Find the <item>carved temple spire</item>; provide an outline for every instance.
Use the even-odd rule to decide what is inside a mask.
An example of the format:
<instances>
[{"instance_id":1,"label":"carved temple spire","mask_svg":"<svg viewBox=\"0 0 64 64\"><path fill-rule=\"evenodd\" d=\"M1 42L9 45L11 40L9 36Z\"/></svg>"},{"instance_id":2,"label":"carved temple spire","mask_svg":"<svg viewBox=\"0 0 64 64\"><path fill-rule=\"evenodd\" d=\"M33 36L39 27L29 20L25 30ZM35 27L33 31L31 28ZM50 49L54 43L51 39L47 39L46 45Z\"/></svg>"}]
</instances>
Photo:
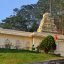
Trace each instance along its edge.
<instances>
[{"instance_id":1,"label":"carved temple spire","mask_svg":"<svg viewBox=\"0 0 64 64\"><path fill-rule=\"evenodd\" d=\"M42 31L49 32L57 32L57 29L55 24L54 23L54 18L52 18L50 13L47 13L43 14L43 17L41 21L38 29L37 32L44 32Z\"/></svg>"}]
</instances>

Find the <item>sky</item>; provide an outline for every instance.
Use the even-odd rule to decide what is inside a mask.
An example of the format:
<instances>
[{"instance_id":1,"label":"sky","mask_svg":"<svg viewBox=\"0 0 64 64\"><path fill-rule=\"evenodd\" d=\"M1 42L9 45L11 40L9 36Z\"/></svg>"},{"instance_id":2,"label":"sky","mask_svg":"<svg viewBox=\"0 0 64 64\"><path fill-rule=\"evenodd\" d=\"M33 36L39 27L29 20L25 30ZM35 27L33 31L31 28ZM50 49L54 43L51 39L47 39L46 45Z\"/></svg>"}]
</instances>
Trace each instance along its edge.
<instances>
[{"instance_id":1,"label":"sky","mask_svg":"<svg viewBox=\"0 0 64 64\"><path fill-rule=\"evenodd\" d=\"M0 23L1 21L1 20L6 19L4 18L8 17L13 14L13 9L16 8L20 8L22 5L33 4L37 3L38 0L0 0Z\"/></svg>"}]
</instances>

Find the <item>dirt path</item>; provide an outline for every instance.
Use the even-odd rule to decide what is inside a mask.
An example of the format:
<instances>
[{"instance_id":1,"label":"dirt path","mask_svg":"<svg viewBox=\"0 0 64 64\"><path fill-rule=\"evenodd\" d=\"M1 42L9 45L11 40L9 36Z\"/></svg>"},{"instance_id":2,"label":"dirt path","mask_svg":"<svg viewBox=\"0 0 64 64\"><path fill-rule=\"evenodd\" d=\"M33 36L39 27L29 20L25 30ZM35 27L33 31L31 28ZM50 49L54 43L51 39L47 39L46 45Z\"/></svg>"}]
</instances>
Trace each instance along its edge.
<instances>
[{"instance_id":1,"label":"dirt path","mask_svg":"<svg viewBox=\"0 0 64 64\"><path fill-rule=\"evenodd\" d=\"M31 64L64 64L64 59L59 59L61 60L53 60L45 62L41 62L33 63Z\"/></svg>"}]
</instances>

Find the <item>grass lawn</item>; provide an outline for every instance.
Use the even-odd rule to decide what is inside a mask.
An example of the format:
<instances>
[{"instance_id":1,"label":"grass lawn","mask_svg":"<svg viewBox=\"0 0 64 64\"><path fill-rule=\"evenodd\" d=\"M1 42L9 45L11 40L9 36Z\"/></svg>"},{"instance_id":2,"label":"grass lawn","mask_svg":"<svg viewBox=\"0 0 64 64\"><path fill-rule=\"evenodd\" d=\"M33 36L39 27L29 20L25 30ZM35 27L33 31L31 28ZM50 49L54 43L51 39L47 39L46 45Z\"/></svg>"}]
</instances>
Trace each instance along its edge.
<instances>
[{"instance_id":1,"label":"grass lawn","mask_svg":"<svg viewBox=\"0 0 64 64\"><path fill-rule=\"evenodd\" d=\"M22 51L10 50L12 51L8 50L0 50L0 64L28 64L29 63L30 64L32 62L37 62L49 60L54 59L56 59L63 58L55 55L53 55L42 53L35 53L26 51Z\"/></svg>"}]
</instances>

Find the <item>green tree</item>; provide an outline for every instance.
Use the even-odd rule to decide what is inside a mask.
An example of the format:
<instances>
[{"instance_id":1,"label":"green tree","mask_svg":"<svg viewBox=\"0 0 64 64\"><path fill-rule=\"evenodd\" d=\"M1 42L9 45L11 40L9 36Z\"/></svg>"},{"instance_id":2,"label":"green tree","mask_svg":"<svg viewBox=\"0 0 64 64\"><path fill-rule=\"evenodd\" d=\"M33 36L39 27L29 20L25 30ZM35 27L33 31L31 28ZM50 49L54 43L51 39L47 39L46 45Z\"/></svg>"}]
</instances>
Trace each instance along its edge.
<instances>
[{"instance_id":1,"label":"green tree","mask_svg":"<svg viewBox=\"0 0 64 64\"><path fill-rule=\"evenodd\" d=\"M3 22L3 27L2 25L3 28L12 29L25 31L27 30L27 24L26 26L27 20L25 20L21 17L23 16L13 16L9 18L4 19L6 20L2 20Z\"/></svg>"},{"instance_id":2,"label":"green tree","mask_svg":"<svg viewBox=\"0 0 64 64\"><path fill-rule=\"evenodd\" d=\"M14 15L18 13L19 9L18 8L14 8L16 9L13 9L14 13Z\"/></svg>"},{"instance_id":3,"label":"green tree","mask_svg":"<svg viewBox=\"0 0 64 64\"><path fill-rule=\"evenodd\" d=\"M38 49L43 50L44 50L45 53L47 53L52 50L53 52L56 48L56 46L54 38L52 36L48 36L43 39L45 40L42 40L41 44L37 47Z\"/></svg>"}]
</instances>

